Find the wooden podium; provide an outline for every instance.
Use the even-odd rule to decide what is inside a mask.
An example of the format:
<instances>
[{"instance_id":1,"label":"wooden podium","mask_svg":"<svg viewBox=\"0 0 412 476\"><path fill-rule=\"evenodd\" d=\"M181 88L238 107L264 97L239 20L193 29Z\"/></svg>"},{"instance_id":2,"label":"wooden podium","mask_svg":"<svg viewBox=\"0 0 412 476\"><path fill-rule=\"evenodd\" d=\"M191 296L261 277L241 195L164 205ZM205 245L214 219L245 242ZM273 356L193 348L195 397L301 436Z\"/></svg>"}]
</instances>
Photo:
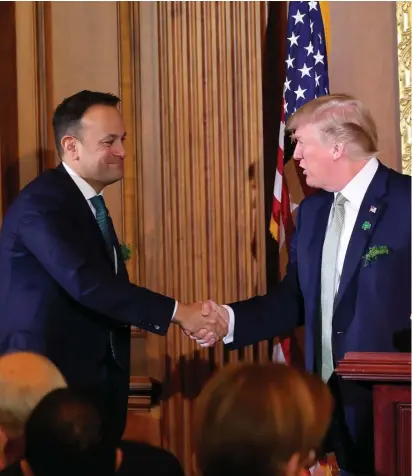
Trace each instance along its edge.
<instances>
[{"instance_id":1,"label":"wooden podium","mask_svg":"<svg viewBox=\"0 0 412 476\"><path fill-rule=\"evenodd\" d=\"M367 353L355 352L346 354L343 360L339 362L336 371L343 379L373 382L374 439L375 456L375 475L380 476L411 476L411 353Z\"/></svg>"}]
</instances>

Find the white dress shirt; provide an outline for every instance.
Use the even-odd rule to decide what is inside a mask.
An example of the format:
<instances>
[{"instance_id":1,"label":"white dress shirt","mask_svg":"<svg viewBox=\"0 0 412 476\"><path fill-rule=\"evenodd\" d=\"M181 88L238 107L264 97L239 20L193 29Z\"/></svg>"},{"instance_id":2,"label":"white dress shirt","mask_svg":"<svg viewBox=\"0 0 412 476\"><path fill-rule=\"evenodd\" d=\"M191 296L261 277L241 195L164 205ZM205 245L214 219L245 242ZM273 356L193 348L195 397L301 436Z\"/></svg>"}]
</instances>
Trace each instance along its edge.
<instances>
[{"instance_id":1,"label":"white dress shirt","mask_svg":"<svg viewBox=\"0 0 412 476\"><path fill-rule=\"evenodd\" d=\"M370 184L378 169L379 163L376 158L372 158L367 163L360 171L340 192L347 200L344 205L345 209L345 214L343 228L339 244L337 263L337 281L336 294L338 290L346 254L349 243L352 233L363 199ZM235 317L233 309L228 306L223 306L229 311L229 332L223 340L225 344L233 342L234 336ZM329 227L332 215L332 208L329 216L328 225ZM335 199L338 192L335 192Z\"/></svg>"},{"instance_id":2,"label":"white dress shirt","mask_svg":"<svg viewBox=\"0 0 412 476\"><path fill-rule=\"evenodd\" d=\"M77 174L63 161L62 162L63 166L69 175L73 180L87 201L89 206L95 217L96 217L96 211L91 202L90 199L97 195L103 195L103 193L96 194L96 192L90 184ZM113 247L115 268L115 274L117 275L118 271L118 267L117 254L115 247ZM176 300L172 320L175 315L178 307L178 303Z\"/></svg>"}]
</instances>

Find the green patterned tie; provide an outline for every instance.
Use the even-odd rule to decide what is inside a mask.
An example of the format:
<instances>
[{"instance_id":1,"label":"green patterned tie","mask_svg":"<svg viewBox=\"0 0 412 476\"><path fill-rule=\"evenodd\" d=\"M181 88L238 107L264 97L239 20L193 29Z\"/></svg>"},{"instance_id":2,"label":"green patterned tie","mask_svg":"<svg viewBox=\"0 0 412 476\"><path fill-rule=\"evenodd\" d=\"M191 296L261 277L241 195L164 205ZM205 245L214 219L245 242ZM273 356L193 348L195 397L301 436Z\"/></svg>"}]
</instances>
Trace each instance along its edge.
<instances>
[{"instance_id":1,"label":"green patterned tie","mask_svg":"<svg viewBox=\"0 0 412 476\"><path fill-rule=\"evenodd\" d=\"M104 239L110 256L114 259L114 244L111 238L110 228L112 228L112 233L115 235L114 229L110 219L109 214L102 195L96 195L89 200L95 209L96 213L96 219ZM109 333L109 342L111 353L114 359L118 364L122 368L124 368L117 358L116 352L116 348L113 335L113 329Z\"/></svg>"},{"instance_id":2,"label":"green patterned tie","mask_svg":"<svg viewBox=\"0 0 412 476\"><path fill-rule=\"evenodd\" d=\"M96 219L99 227L104 239L109 252L109 253L113 253L113 245L109 229L109 215L102 195L96 195L89 200L95 209L96 213Z\"/></svg>"}]
</instances>

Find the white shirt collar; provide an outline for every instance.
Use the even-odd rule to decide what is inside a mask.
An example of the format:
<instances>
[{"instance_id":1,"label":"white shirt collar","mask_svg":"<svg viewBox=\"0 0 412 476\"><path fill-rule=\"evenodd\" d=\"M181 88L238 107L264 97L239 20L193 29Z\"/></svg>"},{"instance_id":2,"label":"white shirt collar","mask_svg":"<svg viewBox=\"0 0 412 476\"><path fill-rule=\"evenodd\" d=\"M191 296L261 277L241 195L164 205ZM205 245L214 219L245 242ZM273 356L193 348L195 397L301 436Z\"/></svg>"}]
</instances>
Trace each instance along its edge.
<instances>
[{"instance_id":1,"label":"white shirt collar","mask_svg":"<svg viewBox=\"0 0 412 476\"><path fill-rule=\"evenodd\" d=\"M97 195L102 195L102 193L98 194L96 194L96 192L90 184L89 184L69 167L63 160L62 163L65 169L70 176L76 184L86 200L90 200L93 197Z\"/></svg>"},{"instance_id":2,"label":"white shirt collar","mask_svg":"<svg viewBox=\"0 0 412 476\"><path fill-rule=\"evenodd\" d=\"M352 207L359 209L368 188L378 169L379 165L377 158L373 157L367 163L349 183L342 189L340 193L348 200ZM333 194L336 198L337 193Z\"/></svg>"}]
</instances>

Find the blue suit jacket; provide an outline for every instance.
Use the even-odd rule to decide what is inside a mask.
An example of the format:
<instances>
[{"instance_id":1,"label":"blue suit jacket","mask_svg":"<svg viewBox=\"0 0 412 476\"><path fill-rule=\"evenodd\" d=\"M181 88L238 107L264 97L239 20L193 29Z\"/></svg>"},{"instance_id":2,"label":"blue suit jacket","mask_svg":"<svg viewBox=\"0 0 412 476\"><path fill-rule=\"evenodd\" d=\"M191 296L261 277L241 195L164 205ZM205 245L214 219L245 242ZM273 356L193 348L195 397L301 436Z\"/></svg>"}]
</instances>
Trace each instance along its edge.
<instances>
[{"instance_id":1,"label":"blue suit jacket","mask_svg":"<svg viewBox=\"0 0 412 476\"><path fill-rule=\"evenodd\" d=\"M411 178L391 170L380 164L363 200L347 250L338 291L332 325L332 344L335 363L343 358L345 353L350 351L381 352L397 351L402 338L410 335L411 297ZM235 333L232 348L236 348L287 333L300 324L305 324L305 353L306 367L310 372L316 369L316 349L319 344L320 326L320 277L322 248L334 194L322 191L304 200L300 205L294 235L292 239L286 276L280 284L266 295L231 304L235 314ZM331 382L337 403L342 414L342 424L347 438L346 453L368 455L362 468L370 468L373 446L372 436L371 392L360 385L334 378ZM366 267L363 257L371 246L388 246L389 254L380 256ZM361 225L366 221L370 222L371 228L365 231ZM370 211L371 206L376 207L376 213Z\"/></svg>"},{"instance_id":2,"label":"blue suit jacket","mask_svg":"<svg viewBox=\"0 0 412 476\"><path fill-rule=\"evenodd\" d=\"M6 214L0 236L0 354L15 350L33 351L46 355L58 366L71 385L87 387L97 378L97 368L108 353L109 333L112 334L116 359L125 369L129 369L130 331L131 324L158 334L166 334L174 308L174 300L130 283L123 262L119 260L119 274L115 275L111 256L107 252L101 232L86 200L62 165L44 173L23 189ZM117 255L121 256L119 245L116 239Z\"/></svg>"}]
</instances>

